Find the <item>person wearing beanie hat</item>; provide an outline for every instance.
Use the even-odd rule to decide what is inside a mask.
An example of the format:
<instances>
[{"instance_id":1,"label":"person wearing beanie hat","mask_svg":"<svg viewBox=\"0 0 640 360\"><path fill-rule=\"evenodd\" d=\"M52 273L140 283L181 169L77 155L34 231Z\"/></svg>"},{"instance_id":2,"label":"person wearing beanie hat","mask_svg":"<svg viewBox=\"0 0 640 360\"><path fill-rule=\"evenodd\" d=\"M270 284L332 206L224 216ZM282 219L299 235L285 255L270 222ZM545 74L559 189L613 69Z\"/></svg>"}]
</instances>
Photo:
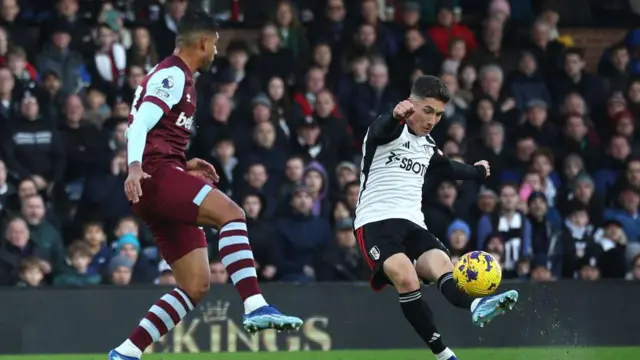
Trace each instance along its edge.
<instances>
[{"instance_id":1,"label":"person wearing beanie hat","mask_svg":"<svg viewBox=\"0 0 640 360\"><path fill-rule=\"evenodd\" d=\"M450 251L451 255L462 255L466 252L471 234L471 229L469 225L463 220L457 219L449 225L447 233L448 233L448 239Z\"/></svg>"},{"instance_id":2,"label":"person wearing beanie hat","mask_svg":"<svg viewBox=\"0 0 640 360\"><path fill-rule=\"evenodd\" d=\"M111 283L115 285L130 285L133 271L134 262L126 256L122 255L118 255L111 259L108 265L108 272Z\"/></svg>"},{"instance_id":3,"label":"person wearing beanie hat","mask_svg":"<svg viewBox=\"0 0 640 360\"><path fill-rule=\"evenodd\" d=\"M141 252L141 246L137 237L132 234L124 234L114 243L116 256L124 256L130 259L134 263L132 282L137 283L145 283L147 284L153 282L157 275L157 271L145 254Z\"/></svg>"}]
</instances>

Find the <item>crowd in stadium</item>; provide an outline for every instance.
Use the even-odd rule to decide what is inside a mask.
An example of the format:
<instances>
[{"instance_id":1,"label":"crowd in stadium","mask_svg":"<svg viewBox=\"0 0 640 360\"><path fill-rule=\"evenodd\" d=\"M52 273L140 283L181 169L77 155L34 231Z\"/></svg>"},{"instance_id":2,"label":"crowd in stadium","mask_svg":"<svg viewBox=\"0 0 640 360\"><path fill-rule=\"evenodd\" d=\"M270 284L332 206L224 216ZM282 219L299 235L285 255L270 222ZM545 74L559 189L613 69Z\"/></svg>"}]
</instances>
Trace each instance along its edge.
<instances>
[{"instance_id":1,"label":"crowd in stadium","mask_svg":"<svg viewBox=\"0 0 640 360\"><path fill-rule=\"evenodd\" d=\"M484 183L462 182L427 174L423 207L427 227L450 248L453 262L470 249L486 250L501 260L505 278L539 281L562 279L640 278L640 130L634 124L640 117L640 30L629 27L626 37L606 48L594 72L588 71L585 55L562 30L561 10L551 2L527 0L485 0L467 12L464 0L411 1L343 0L280 0L260 20L257 42L227 38L212 68L197 77L198 111L188 155L212 162L221 176L218 187L241 205L245 212L259 276L262 281L366 281L369 274L353 234L353 213L358 200L361 147L369 124L408 96L412 79L422 74L440 75L453 97L433 135L444 154L465 164L488 159L493 173ZM125 133L134 92L148 70L173 51L177 23L194 0L81 1L65 0L39 2L0 0L0 285L24 287L150 284L174 284L170 268L159 256L149 229L133 216L123 190L127 170ZM214 284L229 281L224 267L216 258L216 229L205 229L211 246L211 273ZM228 11L218 14L223 24L242 24L242 2L232 1Z\"/></svg>"}]
</instances>

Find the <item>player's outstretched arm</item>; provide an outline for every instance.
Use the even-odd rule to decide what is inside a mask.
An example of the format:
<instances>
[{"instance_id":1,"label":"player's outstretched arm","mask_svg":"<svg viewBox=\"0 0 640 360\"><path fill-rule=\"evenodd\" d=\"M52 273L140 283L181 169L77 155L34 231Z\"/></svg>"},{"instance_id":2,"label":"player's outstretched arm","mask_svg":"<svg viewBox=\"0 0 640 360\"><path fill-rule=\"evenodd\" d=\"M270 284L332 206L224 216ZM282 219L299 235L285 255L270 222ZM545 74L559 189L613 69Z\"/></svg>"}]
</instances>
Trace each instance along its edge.
<instances>
[{"instance_id":1,"label":"player's outstretched arm","mask_svg":"<svg viewBox=\"0 0 640 360\"><path fill-rule=\"evenodd\" d=\"M488 162L484 161L479 162L473 165L474 166L465 164L446 158L438 149L432 158L426 173L435 173L440 174L452 180L482 180L490 175L490 168Z\"/></svg>"},{"instance_id":2,"label":"player's outstretched arm","mask_svg":"<svg viewBox=\"0 0 640 360\"><path fill-rule=\"evenodd\" d=\"M378 145L386 144L398 138L402 133L404 127L403 120L404 120L413 114L414 110L413 104L409 101L405 100L396 105L392 114L384 114L379 116L370 126L369 135Z\"/></svg>"}]
</instances>

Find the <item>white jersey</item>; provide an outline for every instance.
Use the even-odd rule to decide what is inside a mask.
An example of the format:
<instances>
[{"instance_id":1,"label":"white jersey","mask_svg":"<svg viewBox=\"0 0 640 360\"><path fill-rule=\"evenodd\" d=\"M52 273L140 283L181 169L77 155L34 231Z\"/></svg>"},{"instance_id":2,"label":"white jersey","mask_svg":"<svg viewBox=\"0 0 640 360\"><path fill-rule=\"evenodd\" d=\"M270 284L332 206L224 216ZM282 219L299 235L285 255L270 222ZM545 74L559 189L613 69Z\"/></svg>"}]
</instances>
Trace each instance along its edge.
<instances>
[{"instance_id":1,"label":"white jersey","mask_svg":"<svg viewBox=\"0 0 640 360\"><path fill-rule=\"evenodd\" d=\"M407 125L398 123L395 133L389 138L381 139L372 132L373 125L368 131L363 144L363 157L361 167L361 185L354 224L356 229L366 224L387 219L397 218L409 220L419 226L426 229L422 207L422 195L426 172L435 153L440 154L431 135L423 136L414 135L409 129Z\"/></svg>"}]
</instances>

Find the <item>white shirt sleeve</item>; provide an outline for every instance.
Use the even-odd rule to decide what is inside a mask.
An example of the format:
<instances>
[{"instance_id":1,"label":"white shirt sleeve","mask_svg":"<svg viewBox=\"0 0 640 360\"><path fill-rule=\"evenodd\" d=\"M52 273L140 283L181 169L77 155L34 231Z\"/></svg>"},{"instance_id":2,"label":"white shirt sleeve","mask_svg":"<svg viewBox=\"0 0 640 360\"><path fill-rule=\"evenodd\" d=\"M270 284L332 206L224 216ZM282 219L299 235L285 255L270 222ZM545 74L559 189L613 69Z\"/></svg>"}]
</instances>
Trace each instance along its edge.
<instances>
[{"instance_id":1,"label":"white shirt sleeve","mask_svg":"<svg viewBox=\"0 0 640 360\"><path fill-rule=\"evenodd\" d=\"M184 72L179 67L172 66L172 67L161 69L153 73L147 81L145 95L142 101L153 103L161 108L165 114L169 112L172 107L179 103L183 96L186 80Z\"/></svg>"},{"instance_id":2,"label":"white shirt sleeve","mask_svg":"<svg viewBox=\"0 0 640 360\"><path fill-rule=\"evenodd\" d=\"M128 128L126 133L127 141L127 149L128 165L136 161L142 163L142 159L147 136L147 134L161 119L164 115L163 109L152 102L143 102L138 110L134 115L132 123Z\"/></svg>"}]
</instances>

